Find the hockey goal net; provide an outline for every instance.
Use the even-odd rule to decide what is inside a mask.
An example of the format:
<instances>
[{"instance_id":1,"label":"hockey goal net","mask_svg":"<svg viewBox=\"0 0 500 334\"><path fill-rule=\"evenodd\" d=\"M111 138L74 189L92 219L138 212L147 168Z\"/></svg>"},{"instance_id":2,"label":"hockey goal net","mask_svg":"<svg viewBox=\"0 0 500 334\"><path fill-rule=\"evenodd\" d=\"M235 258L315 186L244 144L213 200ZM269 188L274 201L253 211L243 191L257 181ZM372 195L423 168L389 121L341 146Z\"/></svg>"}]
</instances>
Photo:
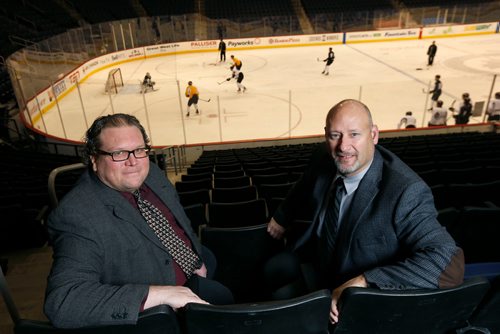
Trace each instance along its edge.
<instances>
[{"instance_id":1,"label":"hockey goal net","mask_svg":"<svg viewBox=\"0 0 500 334\"><path fill-rule=\"evenodd\" d=\"M124 86L121 72L120 68L116 68L109 71L107 80L105 86L105 93L110 94L117 94L118 92L118 87L120 87Z\"/></svg>"}]
</instances>

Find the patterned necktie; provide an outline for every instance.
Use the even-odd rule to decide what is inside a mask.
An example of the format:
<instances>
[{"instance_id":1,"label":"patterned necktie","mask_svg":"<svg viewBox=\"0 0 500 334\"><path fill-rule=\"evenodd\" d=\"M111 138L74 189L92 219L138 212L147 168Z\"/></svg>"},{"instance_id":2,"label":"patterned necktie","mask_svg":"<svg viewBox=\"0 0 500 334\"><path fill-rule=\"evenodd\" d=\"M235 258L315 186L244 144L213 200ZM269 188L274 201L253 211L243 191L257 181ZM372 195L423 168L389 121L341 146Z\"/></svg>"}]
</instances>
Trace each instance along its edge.
<instances>
[{"instance_id":1,"label":"patterned necktie","mask_svg":"<svg viewBox=\"0 0 500 334\"><path fill-rule=\"evenodd\" d=\"M336 238L338 233L339 225L339 214L341 201L344 193L344 184L343 180L340 176L335 182L325 212L323 230L321 234L322 238L324 238L326 255L330 257L334 250Z\"/></svg>"},{"instance_id":2,"label":"patterned necktie","mask_svg":"<svg viewBox=\"0 0 500 334\"><path fill-rule=\"evenodd\" d=\"M200 268L202 263L197 254L189 247L185 243L176 233L166 218L157 207L148 201L141 198L139 190L134 191L134 197L136 198L138 207L140 212L146 221L153 230L159 239L169 252L175 261L181 268L186 275L188 279L195 270Z\"/></svg>"}]
</instances>

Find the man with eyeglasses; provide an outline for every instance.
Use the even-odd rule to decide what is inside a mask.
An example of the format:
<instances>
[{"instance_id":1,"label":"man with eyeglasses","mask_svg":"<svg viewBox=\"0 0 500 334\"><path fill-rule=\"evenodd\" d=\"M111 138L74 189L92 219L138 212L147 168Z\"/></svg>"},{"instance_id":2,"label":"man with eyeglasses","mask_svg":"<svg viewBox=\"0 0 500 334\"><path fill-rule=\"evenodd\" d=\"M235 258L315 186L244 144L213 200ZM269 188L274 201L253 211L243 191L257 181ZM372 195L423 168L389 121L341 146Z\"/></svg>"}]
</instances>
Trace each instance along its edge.
<instances>
[{"instance_id":1,"label":"man with eyeglasses","mask_svg":"<svg viewBox=\"0 0 500 334\"><path fill-rule=\"evenodd\" d=\"M44 310L48 318L56 327L67 328L106 325L135 324L141 311L165 303L175 309L181 308L190 302L227 304L232 302L232 295L224 286L208 278L213 274L214 259L210 257L210 252L201 246L179 201L176 191L160 169L148 161L149 140L143 127L133 115L115 114L97 118L86 133L84 153L88 168L74 188L61 200L60 205L49 215L48 226L54 252L54 261L48 280ZM151 206L158 219L151 223L151 217L144 213L144 203ZM172 237L180 246L183 251L173 251L170 244ZM157 231L167 226L172 234L167 238ZM190 263L186 258L194 259Z\"/></svg>"}]
</instances>

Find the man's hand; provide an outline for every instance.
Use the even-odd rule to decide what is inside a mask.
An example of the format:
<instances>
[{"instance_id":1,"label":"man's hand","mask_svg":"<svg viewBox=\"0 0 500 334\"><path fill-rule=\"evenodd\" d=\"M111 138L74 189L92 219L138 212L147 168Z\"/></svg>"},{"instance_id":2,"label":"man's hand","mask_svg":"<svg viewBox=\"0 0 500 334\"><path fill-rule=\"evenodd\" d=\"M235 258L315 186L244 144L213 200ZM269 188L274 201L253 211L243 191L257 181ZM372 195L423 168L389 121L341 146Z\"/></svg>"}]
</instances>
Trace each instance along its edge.
<instances>
[{"instance_id":1,"label":"man's hand","mask_svg":"<svg viewBox=\"0 0 500 334\"><path fill-rule=\"evenodd\" d=\"M339 312L337 306L339 300L341 295L345 288L350 287L368 287L368 285L364 276L365 275L360 275L346 282L340 286L335 289L332 294L332 301L330 313L330 320L332 324L337 323L339 318Z\"/></svg>"},{"instance_id":2,"label":"man's hand","mask_svg":"<svg viewBox=\"0 0 500 334\"><path fill-rule=\"evenodd\" d=\"M204 263L203 263L202 267L194 271L193 273L199 276L204 277L206 278L207 276L207 269Z\"/></svg>"},{"instance_id":3,"label":"man's hand","mask_svg":"<svg viewBox=\"0 0 500 334\"><path fill-rule=\"evenodd\" d=\"M269 223L268 222L267 232L275 239L282 239L285 232L285 228L277 223L274 219L273 217Z\"/></svg>"},{"instance_id":4,"label":"man's hand","mask_svg":"<svg viewBox=\"0 0 500 334\"><path fill-rule=\"evenodd\" d=\"M184 307L188 303L194 303L209 304L200 298L193 292L189 288L182 286L150 286L148 296L146 300L144 305L144 309L146 309L159 305L165 304L171 306L175 310Z\"/></svg>"}]
</instances>

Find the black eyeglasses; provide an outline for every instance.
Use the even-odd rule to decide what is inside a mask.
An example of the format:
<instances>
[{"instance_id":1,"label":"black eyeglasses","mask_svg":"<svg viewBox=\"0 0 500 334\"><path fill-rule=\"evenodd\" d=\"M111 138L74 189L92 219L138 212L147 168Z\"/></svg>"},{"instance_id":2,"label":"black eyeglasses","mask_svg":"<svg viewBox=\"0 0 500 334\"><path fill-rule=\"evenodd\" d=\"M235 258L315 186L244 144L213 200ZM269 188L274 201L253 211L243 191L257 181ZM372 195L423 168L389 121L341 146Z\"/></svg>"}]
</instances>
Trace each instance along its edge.
<instances>
[{"instance_id":1,"label":"black eyeglasses","mask_svg":"<svg viewBox=\"0 0 500 334\"><path fill-rule=\"evenodd\" d=\"M100 150L97 150L98 153L102 155L107 155L111 156L112 160L116 162L124 161L129 159L131 153L132 154L133 154L135 158L139 159L146 158L150 149L149 147L145 147L143 148L138 148L130 151L126 150L115 151L113 152L108 152Z\"/></svg>"}]
</instances>

